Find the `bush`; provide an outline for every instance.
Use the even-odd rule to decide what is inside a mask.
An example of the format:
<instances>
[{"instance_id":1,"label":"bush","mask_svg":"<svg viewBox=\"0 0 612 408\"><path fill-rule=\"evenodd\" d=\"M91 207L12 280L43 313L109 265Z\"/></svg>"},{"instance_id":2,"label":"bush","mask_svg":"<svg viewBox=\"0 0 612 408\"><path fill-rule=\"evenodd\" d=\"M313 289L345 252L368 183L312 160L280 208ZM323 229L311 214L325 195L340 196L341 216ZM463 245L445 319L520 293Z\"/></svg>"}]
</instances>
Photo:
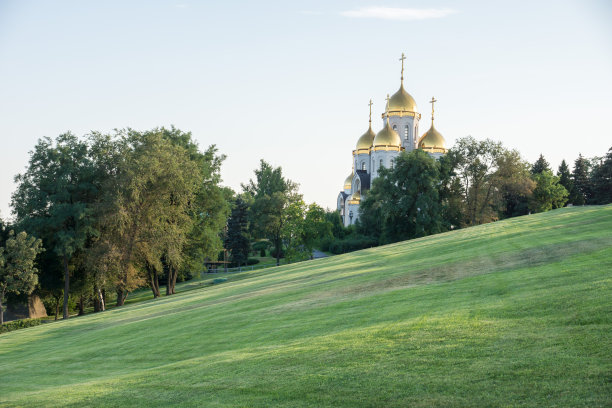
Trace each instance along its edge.
<instances>
[{"instance_id":1,"label":"bush","mask_svg":"<svg viewBox=\"0 0 612 408\"><path fill-rule=\"evenodd\" d=\"M265 257L266 255L266 251L263 247L260 251L260 257Z\"/></svg>"},{"instance_id":2,"label":"bush","mask_svg":"<svg viewBox=\"0 0 612 408\"><path fill-rule=\"evenodd\" d=\"M321 251L328 252L330 251L330 247L335 241L336 240L332 237L326 237L321 240L320 243L319 247Z\"/></svg>"},{"instance_id":3,"label":"bush","mask_svg":"<svg viewBox=\"0 0 612 408\"><path fill-rule=\"evenodd\" d=\"M258 259L252 258L248 258L246 263L248 266L257 264L261 261Z\"/></svg>"},{"instance_id":4,"label":"bush","mask_svg":"<svg viewBox=\"0 0 612 408\"><path fill-rule=\"evenodd\" d=\"M336 240L332 242L329 246L329 252L336 254L340 254L344 253L372 247L378 246L378 241L372 237L364 236L355 236L353 235L341 240Z\"/></svg>"},{"instance_id":5,"label":"bush","mask_svg":"<svg viewBox=\"0 0 612 408\"><path fill-rule=\"evenodd\" d=\"M270 245L269 241L265 240L261 240L252 244L252 247L253 251L258 252L259 252L262 250L266 250L269 246Z\"/></svg>"},{"instance_id":6,"label":"bush","mask_svg":"<svg viewBox=\"0 0 612 408\"><path fill-rule=\"evenodd\" d=\"M276 250L274 249L273 248L270 252L270 255L274 258L278 257L277 256ZM281 248L279 258L284 258L285 255L283 250Z\"/></svg>"},{"instance_id":7,"label":"bush","mask_svg":"<svg viewBox=\"0 0 612 408\"><path fill-rule=\"evenodd\" d=\"M20 329L39 325L43 323L43 318L37 318L35 319L24 319L12 321L5 323L0 326L0 333L4 333Z\"/></svg>"}]
</instances>

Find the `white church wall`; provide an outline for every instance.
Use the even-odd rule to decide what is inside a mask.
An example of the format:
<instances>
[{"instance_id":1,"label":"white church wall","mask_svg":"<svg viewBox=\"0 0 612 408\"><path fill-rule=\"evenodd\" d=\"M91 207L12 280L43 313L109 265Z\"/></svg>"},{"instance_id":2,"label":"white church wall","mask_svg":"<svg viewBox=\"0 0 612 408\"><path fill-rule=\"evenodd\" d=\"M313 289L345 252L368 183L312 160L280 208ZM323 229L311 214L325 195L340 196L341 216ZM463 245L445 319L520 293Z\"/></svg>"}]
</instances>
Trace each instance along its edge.
<instances>
[{"instance_id":1,"label":"white church wall","mask_svg":"<svg viewBox=\"0 0 612 408\"><path fill-rule=\"evenodd\" d=\"M370 155L366 153L363 153L355 155L354 162L355 170L363 170L362 163L365 164L365 169L369 174L370 170L370 166L371 162Z\"/></svg>"},{"instance_id":2,"label":"white church wall","mask_svg":"<svg viewBox=\"0 0 612 408\"><path fill-rule=\"evenodd\" d=\"M378 175L379 169L381 165L381 159L382 161L382 165L386 168L390 168L392 160L399 155L400 151L394 151L378 150L372 152L371 157L372 155L371 169L372 167L371 178L371 183Z\"/></svg>"},{"instance_id":3,"label":"white church wall","mask_svg":"<svg viewBox=\"0 0 612 408\"><path fill-rule=\"evenodd\" d=\"M415 135L418 135L418 119L411 116L389 116L389 122L392 129L396 130L402 141L402 145L406 151L410 151L416 148L415 142ZM406 126L408 130L408 135L406 135Z\"/></svg>"}]
</instances>

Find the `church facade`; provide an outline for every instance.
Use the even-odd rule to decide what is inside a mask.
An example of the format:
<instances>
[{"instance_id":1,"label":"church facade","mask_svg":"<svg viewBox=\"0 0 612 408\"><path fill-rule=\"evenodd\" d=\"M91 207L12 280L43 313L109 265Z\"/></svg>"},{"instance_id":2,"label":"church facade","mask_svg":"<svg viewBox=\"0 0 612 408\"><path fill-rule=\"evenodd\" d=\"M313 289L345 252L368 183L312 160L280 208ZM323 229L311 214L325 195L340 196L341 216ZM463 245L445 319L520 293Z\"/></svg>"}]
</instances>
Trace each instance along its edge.
<instances>
[{"instance_id":1,"label":"church facade","mask_svg":"<svg viewBox=\"0 0 612 408\"><path fill-rule=\"evenodd\" d=\"M353 154L352 173L345 180L343 189L339 194L337 200L337 207L345 226L355 223L359 217L359 206L362 199L366 195L373 181L378 175L381 167L392 168L394 159L403 151L410 151L418 148L428 152L431 156L438 158L446 153L445 141L443 137L434 127L433 122L434 104L436 100L432 97L432 120L430 129L418 138L421 115L418 113L416 103L412 96L404 89L403 76L405 55L400 58L402 65L400 89L391 96L387 95L386 109L383 115L383 128L377 133L373 132L371 114L372 101L370 99L370 117L368 130L358 138Z\"/></svg>"}]
</instances>

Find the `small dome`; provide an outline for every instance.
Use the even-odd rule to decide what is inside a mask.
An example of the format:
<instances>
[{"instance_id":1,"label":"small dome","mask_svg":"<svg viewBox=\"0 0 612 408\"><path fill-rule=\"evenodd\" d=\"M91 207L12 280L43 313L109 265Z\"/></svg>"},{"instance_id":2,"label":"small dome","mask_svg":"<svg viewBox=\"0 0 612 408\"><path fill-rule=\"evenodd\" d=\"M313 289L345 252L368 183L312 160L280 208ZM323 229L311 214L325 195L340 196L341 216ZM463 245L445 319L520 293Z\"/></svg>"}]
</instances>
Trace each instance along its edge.
<instances>
[{"instance_id":1,"label":"small dome","mask_svg":"<svg viewBox=\"0 0 612 408\"><path fill-rule=\"evenodd\" d=\"M389 99L389 111L392 112L417 112L417 106L415 101L411 95L407 92L405 90L402 83L399 90Z\"/></svg>"},{"instance_id":2,"label":"small dome","mask_svg":"<svg viewBox=\"0 0 612 408\"><path fill-rule=\"evenodd\" d=\"M350 196L349 200L352 201L360 201L361 197L360 193L361 192L357 191Z\"/></svg>"},{"instance_id":3,"label":"small dome","mask_svg":"<svg viewBox=\"0 0 612 408\"><path fill-rule=\"evenodd\" d=\"M352 175L352 173L345 179L344 186L345 191L346 189L350 190L352 186L353 173Z\"/></svg>"},{"instance_id":4,"label":"small dome","mask_svg":"<svg viewBox=\"0 0 612 408\"><path fill-rule=\"evenodd\" d=\"M376 136L376 135L373 131L370 124L370 126L367 132L362 135L358 140L356 145L356 149L359 150L364 149L368 149L373 146L372 145L373 141Z\"/></svg>"},{"instance_id":5,"label":"small dome","mask_svg":"<svg viewBox=\"0 0 612 408\"><path fill-rule=\"evenodd\" d=\"M375 137L373 142L373 146L388 146L401 147L401 139L397 132L390 128L388 120L386 120L385 126Z\"/></svg>"},{"instance_id":6,"label":"small dome","mask_svg":"<svg viewBox=\"0 0 612 408\"><path fill-rule=\"evenodd\" d=\"M426 133L422 135L418 142L418 148L426 150L429 149L445 149L445 140L443 136L435 129L432 122L431 127Z\"/></svg>"}]
</instances>

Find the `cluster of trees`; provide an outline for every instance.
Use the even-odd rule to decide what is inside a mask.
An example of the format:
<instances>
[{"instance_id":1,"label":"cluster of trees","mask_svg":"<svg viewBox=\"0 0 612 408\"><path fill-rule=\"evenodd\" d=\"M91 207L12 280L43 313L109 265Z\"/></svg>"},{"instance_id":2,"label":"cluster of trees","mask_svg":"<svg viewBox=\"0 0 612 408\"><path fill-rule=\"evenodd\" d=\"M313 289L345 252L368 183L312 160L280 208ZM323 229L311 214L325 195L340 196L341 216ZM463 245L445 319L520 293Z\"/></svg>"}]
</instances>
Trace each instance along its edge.
<instances>
[{"instance_id":1,"label":"cluster of trees","mask_svg":"<svg viewBox=\"0 0 612 408\"><path fill-rule=\"evenodd\" d=\"M230 253L231 259L237 266L246 263L251 246L251 242L264 240L270 243L272 248L271 253L275 258L278 266L282 257L288 262L307 259L312 256L313 249L323 238L331 237L332 224L327 220L327 212L315 203L307 205L298 191L298 185L292 181L285 178L280 167L275 168L262 159L259 168L254 171L255 178L242 185L243 191L236 199L229 219L226 240L226 248Z\"/></svg>"},{"instance_id":2,"label":"cluster of trees","mask_svg":"<svg viewBox=\"0 0 612 408\"><path fill-rule=\"evenodd\" d=\"M202 152L189 134L173 128L147 131L117 130L111 134L92 133L82 140L68 132L54 139L40 139L31 154L27 170L15 178L18 186L12 198L13 211L16 217L11 228L28 233L40 239L45 250L37 255L38 275L38 290L45 300L53 299L57 319L60 301L63 297L63 318L69 317L69 303L76 303L81 315L87 305L93 305L95 311L104 310L110 293L115 293L117 306L123 305L129 293L137 288L148 285L156 298L160 295L160 282L166 282L166 295L174 294L176 280L200 271L206 259L216 257L222 246L221 234L228 216L231 191L220 186L220 167L224 157L212 146Z\"/></svg>"},{"instance_id":3,"label":"cluster of trees","mask_svg":"<svg viewBox=\"0 0 612 408\"><path fill-rule=\"evenodd\" d=\"M532 165L523 160L517 151L504 148L501 143L488 140L478 141L470 136L459 140L447 154L436 161L423 151L417 150L402 154L395 160L392 168L382 170L360 207L360 217L354 232L371 240L361 239L368 245L373 241L379 244L399 241L529 213L546 211L566 205L603 204L612 202L612 148L604 158L586 159L580 155L575 162L572 172L563 160L555 176L543 155Z\"/></svg>"}]
</instances>

